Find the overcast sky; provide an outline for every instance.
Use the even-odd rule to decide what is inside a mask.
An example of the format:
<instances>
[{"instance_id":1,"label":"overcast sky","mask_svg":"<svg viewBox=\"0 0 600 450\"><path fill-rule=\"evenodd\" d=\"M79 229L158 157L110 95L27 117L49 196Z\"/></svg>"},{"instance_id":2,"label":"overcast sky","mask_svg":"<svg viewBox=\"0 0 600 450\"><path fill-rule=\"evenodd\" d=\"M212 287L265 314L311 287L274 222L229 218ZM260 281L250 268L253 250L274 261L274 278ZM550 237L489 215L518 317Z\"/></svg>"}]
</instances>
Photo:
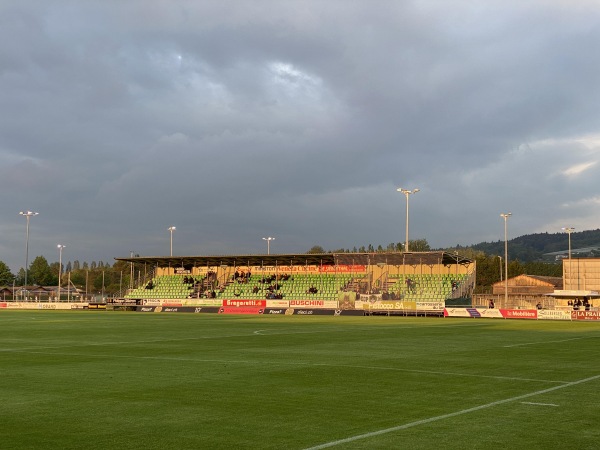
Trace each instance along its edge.
<instances>
[{"instance_id":1,"label":"overcast sky","mask_svg":"<svg viewBox=\"0 0 600 450\"><path fill-rule=\"evenodd\" d=\"M421 189L410 197L410 239L425 239L435 248L504 240L504 223L499 213L511 212L508 238L538 232L556 233L567 226L583 230L600 228L600 4L591 0L382 1L377 0L259 1L225 0L0 0L0 154L1 216L0 257L15 273L25 265L26 221L19 211L39 212L30 222L29 261L42 254L52 263L58 260L57 244L64 244L63 261L114 261L113 257L169 255L170 226L174 226L173 255L266 254L264 237L272 236L271 253L304 253L316 244L330 250L405 241L406 199L396 188Z\"/></svg>"}]
</instances>

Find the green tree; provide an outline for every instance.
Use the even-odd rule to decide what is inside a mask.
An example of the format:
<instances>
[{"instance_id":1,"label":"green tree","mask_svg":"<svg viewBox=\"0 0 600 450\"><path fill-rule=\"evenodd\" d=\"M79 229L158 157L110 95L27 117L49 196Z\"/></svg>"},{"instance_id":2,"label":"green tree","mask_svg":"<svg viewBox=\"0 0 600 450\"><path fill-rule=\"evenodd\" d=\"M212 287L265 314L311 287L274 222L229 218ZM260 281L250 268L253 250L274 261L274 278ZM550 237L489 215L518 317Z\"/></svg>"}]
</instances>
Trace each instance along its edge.
<instances>
[{"instance_id":1,"label":"green tree","mask_svg":"<svg viewBox=\"0 0 600 450\"><path fill-rule=\"evenodd\" d=\"M7 285L5 286L11 285L15 279L15 277L11 272L9 267L4 262L0 261L0 285Z\"/></svg>"},{"instance_id":2,"label":"green tree","mask_svg":"<svg viewBox=\"0 0 600 450\"><path fill-rule=\"evenodd\" d=\"M319 246L320 245L315 245L306 253L309 254L321 254L326 253L326 252L323 247Z\"/></svg>"},{"instance_id":3,"label":"green tree","mask_svg":"<svg viewBox=\"0 0 600 450\"><path fill-rule=\"evenodd\" d=\"M47 285L54 285L58 284L59 264L60 263L57 261L50 264L49 263L50 272L52 275L51 279L49 279ZM65 275L64 263L61 271L63 279L63 284L65 279L64 277Z\"/></svg>"},{"instance_id":4,"label":"green tree","mask_svg":"<svg viewBox=\"0 0 600 450\"><path fill-rule=\"evenodd\" d=\"M409 240L409 250L412 252L419 252L430 251L431 249L426 239L419 239L415 240Z\"/></svg>"},{"instance_id":5,"label":"green tree","mask_svg":"<svg viewBox=\"0 0 600 450\"><path fill-rule=\"evenodd\" d=\"M19 286L21 286L24 284L25 276L25 272L24 268L20 268L19 271L16 276L15 280L15 284Z\"/></svg>"},{"instance_id":6,"label":"green tree","mask_svg":"<svg viewBox=\"0 0 600 450\"><path fill-rule=\"evenodd\" d=\"M486 293L490 292L491 286L494 283L500 281L501 268L500 263L500 259L495 255L486 255L481 252L475 259L477 270L477 275L476 279L477 283L476 289L476 293ZM502 275L504 269L502 265Z\"/></svg>"},{"instance_id":7,"label":"green tree","mask_svg":"<svg viewBox=\"0 0 600 450\"><path fill-rule=\"evenodd\" d=\"M29 271L28 284L33 285L33 284L42 285L52 285L55 280L49 265L45 257L39 256L31 263Z\"/></svg>"},{"instance_id":8,"label":"green tree","mask_svg":"<svg viewBox=\"0 0 600 450\"><path fill-rule=\"evenodd\" d=\"M81 270L75 270L73 271L72 271L70 276L71 280L72 283L77 286L84 288L86 283L86 276L85 271Z\"/></svg>"}]
</instances>

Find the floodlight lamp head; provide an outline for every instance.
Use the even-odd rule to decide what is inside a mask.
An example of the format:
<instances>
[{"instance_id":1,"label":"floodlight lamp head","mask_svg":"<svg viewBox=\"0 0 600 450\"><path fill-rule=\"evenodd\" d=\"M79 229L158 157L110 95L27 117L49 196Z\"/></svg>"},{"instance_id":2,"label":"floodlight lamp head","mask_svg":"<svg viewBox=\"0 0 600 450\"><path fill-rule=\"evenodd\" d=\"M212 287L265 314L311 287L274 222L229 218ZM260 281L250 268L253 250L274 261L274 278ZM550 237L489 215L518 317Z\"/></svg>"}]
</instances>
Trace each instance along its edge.
<instances>
[{"instance_id":1,"label":"floodlight lamp head","mask_svg":"<svg viewBox=\"0 0 600 450\"><path fill-rule=\"evenodd\" d=\"M420 191L420 189L416 188L412 190L410 190L402 188L397 188L397 191L402 193L406 195L407 196L409 195Z\"/></svg>"},{"instance_id":2,"label":"floodlight lamp head","mask_svg":"<svg viewBox=\"0 0 600 450\"><path fill-rule=\"evenodd\" d=\"M18 214L29 217L38 215L40 213L29 211L29 210L25 212L22 211Z\"/></svg>"}]
</instances>

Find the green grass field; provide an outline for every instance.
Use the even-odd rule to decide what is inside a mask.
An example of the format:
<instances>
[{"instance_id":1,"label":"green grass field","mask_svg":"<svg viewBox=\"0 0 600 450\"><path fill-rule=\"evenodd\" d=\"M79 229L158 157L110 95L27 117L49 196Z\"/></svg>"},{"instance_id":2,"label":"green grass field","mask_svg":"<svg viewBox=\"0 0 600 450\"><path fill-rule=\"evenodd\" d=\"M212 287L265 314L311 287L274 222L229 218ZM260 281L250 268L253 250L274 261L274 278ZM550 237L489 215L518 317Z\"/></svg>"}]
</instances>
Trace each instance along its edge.
<instances>
[{"instance_id":1,"label":"green grass field","mask_svg":"<svg viewBox=\"0 0 600 450\"><path fill-rule=\"evenodd\" d=\"M29 448L60 449L106 448L125 449L301 449L314 448L375 449L379 448L508 449L595 449L600 447L600 323L387 317L228 316L205 314L150 314L98 311L0 311L0 447L7 449Z\"/></svg>"}]
</instances>

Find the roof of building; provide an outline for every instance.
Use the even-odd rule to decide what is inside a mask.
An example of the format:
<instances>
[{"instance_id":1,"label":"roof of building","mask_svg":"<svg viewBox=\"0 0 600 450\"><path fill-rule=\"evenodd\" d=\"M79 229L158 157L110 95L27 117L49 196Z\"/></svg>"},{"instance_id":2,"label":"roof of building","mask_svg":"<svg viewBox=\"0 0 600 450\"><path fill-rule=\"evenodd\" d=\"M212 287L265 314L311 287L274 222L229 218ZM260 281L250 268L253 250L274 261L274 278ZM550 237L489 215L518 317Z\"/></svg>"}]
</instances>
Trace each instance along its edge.
<instances>
[{"instance_id":1,"label":"roof of building","mask_svg":"<svg viewBox=\"0 0 600 450\"><path fill-rule=\"evenodd\" d=\"M520 274L514 277L508 279L509 285L511 280L526 278L539 281L548 284L552 286L556 289L562 289L563 285L563 281L562 277L541 276L537 275ZM506 281L499 281L494 283L493 282L493 286L504 285Z\"/></svg>"},{"instance_id":2,"label":"roof of building","mask_svg":"<svg viewBox=\"0 0 600 450\"><path fill-rule=\"evenodd\" d=\"M536 275L525 275L528 277L551 284L557 288L562 288L563 284L563 278L561 277L542 276Z\"/></svg>"},{"instance_id":3,"label":"roof of building","mask_svg":"<svg viewBox=\"0 0 600 450\"><path fill-rule=\"evenodd\" d=\"M116 260L134 263L148 264L152 266L165 267L183 267L187 266L198 267L206 266L210 267L223 266L262 266L293 265L375 265L379 264L400 265L442 264L447 265L459 264L464 265L472 263L471 259L455 254L439 251L430 252L405 252L383 253L334 253L312 254L226 255L200 256L151 256L145 257L139 256L131 257L115 258Z\"/></svg>"}]
</instances>

